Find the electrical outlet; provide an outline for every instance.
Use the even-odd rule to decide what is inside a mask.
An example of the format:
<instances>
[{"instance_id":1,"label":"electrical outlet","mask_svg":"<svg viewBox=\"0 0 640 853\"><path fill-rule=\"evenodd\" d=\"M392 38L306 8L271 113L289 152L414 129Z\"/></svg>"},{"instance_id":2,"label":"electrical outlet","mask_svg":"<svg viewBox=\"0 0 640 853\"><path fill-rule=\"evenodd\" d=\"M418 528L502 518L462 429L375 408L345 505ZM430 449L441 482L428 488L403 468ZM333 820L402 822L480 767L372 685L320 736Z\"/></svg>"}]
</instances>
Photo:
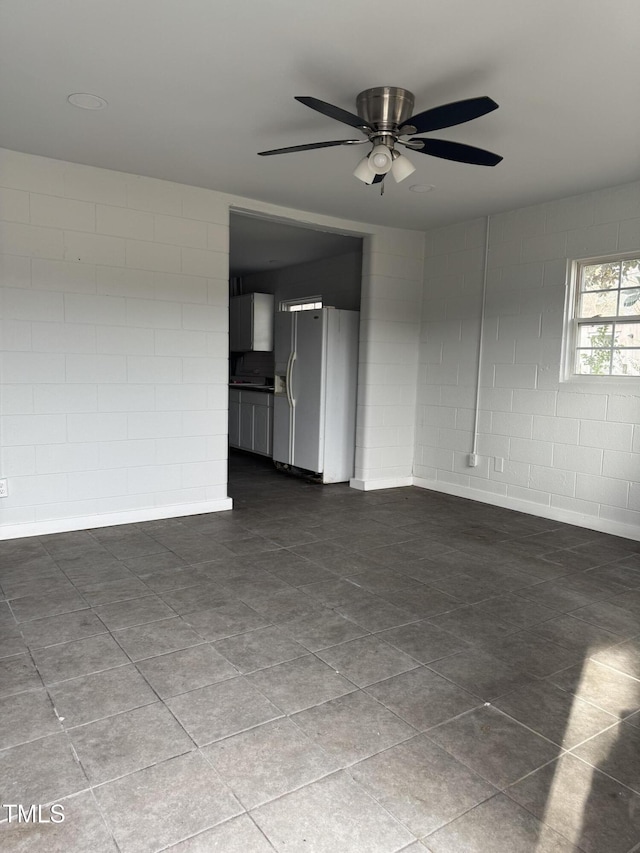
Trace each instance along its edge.
<instances>
[{"instance_id":1,"label":"electrical outlet","mask_svg":"<svg viewBox=\"0 0 640 853\"><path fill-rule=\"evenodd\" d=\"M478 454L474 453L470 453L468 456L468 466L471 467L477 467L478 463Z\"/></svg>"},{"instance_id":2,"label":"electrical outlet","mask_svg":"<svg viewBox=\"0 0 640 853\"><path fill-rule=\"evenodd\" d=\"M494 470L499 473L504 473L504 458L499 457L495 457L494 462Z\"/></svg>"},{"instance_id":3,"label":"electrical outlet","mask_svg":"<svg viewBox=\"0 0 640 853\"><path fill-rule=\"evenodd\" d=\"M0 479L0 498L4 498L8 496L8 483L7 479Z\"/></svg>"}]
</instances>

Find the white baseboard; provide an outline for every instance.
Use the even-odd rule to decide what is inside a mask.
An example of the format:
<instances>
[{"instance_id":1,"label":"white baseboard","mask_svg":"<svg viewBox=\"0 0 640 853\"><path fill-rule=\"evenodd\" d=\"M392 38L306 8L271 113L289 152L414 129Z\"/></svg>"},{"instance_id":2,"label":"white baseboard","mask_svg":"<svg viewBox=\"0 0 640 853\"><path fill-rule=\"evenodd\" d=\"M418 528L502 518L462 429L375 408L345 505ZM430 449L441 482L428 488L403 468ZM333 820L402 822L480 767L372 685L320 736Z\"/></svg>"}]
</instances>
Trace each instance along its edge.
<instances>
[{"instance_id":1,"label":"white baseboard","mask_svg":"<svg viewBox=\"0 0 640 853\"><path fill-rule=\"evenodd\" d=\"M360 490L365 491L396 488L409 486L413 485L413 477L397 477L399 478L375 479L370 480L352 479L349 482L350 487Z\"/></svg>"},{"instance_id":2,"label":"white baseboard","mask_svg":"<svg viewBox=\"0 0 640 853\"><path fill-rule=\"evenodd\" d=\"M439 481L414 477L413 484L418 487L526 513L537 516L633 540L640 541L640 531L634 526L572 511L492 493L483 492L479 490Z\"/></svg>"},{"instance_id":3,"label":"white baseboard","mask_svg":"<svg viewBox=\"0 0 640 853\"><path fill-rule=\"evenodd\" d=\"M0 528L0 540L5 540L73 531L158 520L230 510L234 507L231 497L220 500L146 508L114 513L107 513L9 525Z\"/></svg>"}]
</instances>

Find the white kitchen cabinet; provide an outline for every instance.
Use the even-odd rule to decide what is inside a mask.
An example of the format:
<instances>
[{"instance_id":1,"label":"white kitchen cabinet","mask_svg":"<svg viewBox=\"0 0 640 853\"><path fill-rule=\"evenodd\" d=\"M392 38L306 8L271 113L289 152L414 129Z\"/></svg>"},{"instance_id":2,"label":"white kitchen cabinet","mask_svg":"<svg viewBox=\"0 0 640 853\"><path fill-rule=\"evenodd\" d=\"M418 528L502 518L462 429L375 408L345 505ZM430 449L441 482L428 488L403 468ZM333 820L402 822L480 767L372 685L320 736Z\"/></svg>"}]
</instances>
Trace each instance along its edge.
<instances>
[{"instance_id":1,"label":"white kitchen cabinet","mask_svg":"<svg viewBox=\"0 0 640 853\"><path fill-rule=\"evenodd\" d=\"M271 457L273 442L273 394L267 392L229 390L229 443L232 447Z\"/></svg>"},{"instance_id":2,"label":"white kitchen cabinet","mask_svg":"<svg viewBox=\"0 0 640 853\"><path fill-rule=\"evenodd\" d=\"M240 412L240 448L253 451L254 447L253 429L254 415L254 405L242 399L242 393L241 391Z\"/></svg>"},{"instance_id":3,"label":"white kitchen cabinet","mask_svg":"<svg viewBox=\"0 0 640 853\"><path fill-rule=\"evenodd\" d=\"M230 446L235 447L240 447L240 391L233 389L229 389L229 415L228 419L229 441Z\"/></svg>"},{"instance_id":4,"label":"white kitchen cabinet","mask_svg":"<svg viewBox=\"0 0 640 853\"><path fill-rule=\"evenodd\" d=\"M231 352L267 351L273 351L274 301L273 294L257 293L252 293L230 298L229 315L229 344Z\"/></svg>"},{"instance_id":5,"label":"white kitchen cabinet","mask_svg":"<svg viewBox=\"0 0 640 853\"><path fill-rule=\"evenodd\" d=\"M273 408L269 406L253 406L253 452L268 456L272 456L272 436Z\"/></svg>"}]
</instances>

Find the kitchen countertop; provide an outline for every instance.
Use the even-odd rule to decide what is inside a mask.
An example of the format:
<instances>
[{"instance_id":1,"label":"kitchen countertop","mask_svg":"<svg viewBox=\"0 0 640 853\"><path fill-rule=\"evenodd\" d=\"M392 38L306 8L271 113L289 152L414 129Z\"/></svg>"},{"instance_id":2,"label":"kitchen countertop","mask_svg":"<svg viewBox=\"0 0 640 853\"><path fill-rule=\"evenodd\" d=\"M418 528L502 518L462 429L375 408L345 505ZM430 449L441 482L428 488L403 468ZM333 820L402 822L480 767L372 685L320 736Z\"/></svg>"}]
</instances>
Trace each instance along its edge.
<instances>
[{"instance_id":1,"label":"kitchen countertop","mask_svg":"<svg viewBox=\"0 0 640 853\"><path fill-rule=\"evenodd\" d=\"M232 389L250 391L257 391L267 393L274 393L274 386L257 385L253 385L245 383L230 383L228 388Z\"/></svg>"}]
</instances>

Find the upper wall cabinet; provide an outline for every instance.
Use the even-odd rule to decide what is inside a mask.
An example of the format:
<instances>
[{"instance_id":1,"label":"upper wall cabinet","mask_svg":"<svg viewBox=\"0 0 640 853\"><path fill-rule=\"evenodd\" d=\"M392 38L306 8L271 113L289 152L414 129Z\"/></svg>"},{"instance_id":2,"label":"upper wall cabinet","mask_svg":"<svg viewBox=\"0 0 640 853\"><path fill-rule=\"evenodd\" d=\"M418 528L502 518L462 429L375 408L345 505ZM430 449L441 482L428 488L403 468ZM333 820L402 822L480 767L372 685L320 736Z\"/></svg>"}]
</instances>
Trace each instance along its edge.
<instances>
[{"instance_id":1,"label":"upper wall cabinet","mask_svg":"<svg viewBox=\"0 0 640 853\"><path fill-rule=\"evenodd\" d=\"M253 293L230 298L229 339L231 352L268 351L273 350L274 305L274 298L273 294L257 293Z\"/></svg>"}]
</instances>

